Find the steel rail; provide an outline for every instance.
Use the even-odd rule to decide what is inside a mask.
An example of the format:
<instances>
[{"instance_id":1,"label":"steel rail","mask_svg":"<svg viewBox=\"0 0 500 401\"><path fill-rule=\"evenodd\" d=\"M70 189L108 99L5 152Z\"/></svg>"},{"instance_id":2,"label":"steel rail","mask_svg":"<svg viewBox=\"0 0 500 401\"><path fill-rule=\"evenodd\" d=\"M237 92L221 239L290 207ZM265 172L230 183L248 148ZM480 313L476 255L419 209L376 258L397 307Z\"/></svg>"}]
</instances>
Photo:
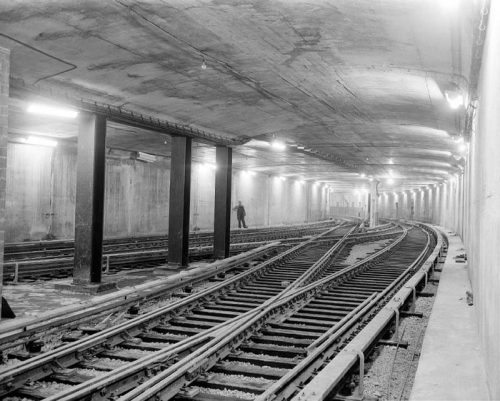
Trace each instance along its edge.
<instances>
[{"instance_id":1,"label":"steel rail","mask_svg":"<svg viewBox=\"0 0 500 401\"><path fill-rule=\"evenodd\" d=\"M234 329L247 319L251 319L260 311L271 305L297 288L289 286L278 294L251 310L226 322L221 323L209 330L199 334L173 346L165 348L151 356L147 356L137 361L131 366L127 366L113 370L108 375L99 377L76 386L64 392L60 393L46 399L46 401L65 401L78 399L82 399L96 393L102 393L104 388L107 395L121 384L131 382L130 377L134 377L143 378L150 367L165 364L177 352L181 352L199 345L214 337L230 335L231 330L226 330L226 328ZM293 283L304 284L304 278L308 277L307 272L312 271L317 271L318 267L324 266L326 260L331 259L336 251L339 249L338 242L316 262L301 276ZM344 242L356 227L353 227L349 232L344 235L341 241ZM121 390L123 393L124 389L122 386ZM217 335L212 333L220 333Z\"/></svg>"},{"instance_id":2,"label":"steel rail","mask_svg":"<svg viewBox=\"0 0 500 401\"><path fill-rule=\"evenodd\" d=\"M169 313L178 313L188 306L194 307L196 302L210 297L224 289L228 289L243 281L260 274L263 270L292 257L308 245L313 243L316 239L328 234L341 226L336 226L264 262L232 278L210 288L169 305L143 315L125 323L104 330L98 333L34 358L19 366L14 367L0 374L0 395L4 395L19 387L28 381L36 380L47 376L55 371L55 365L68 366L78 361L83 353L88 350L104 344L108 347L125 341L122 335L126 331L128 338L139 332L154 319L164 318Z\"/></svg>"},{"instance_id":3,"label":"steel rail","mask_svg":"<svg viewBox=\"0 0 500 401\"><path fill-rule=\"evenodd\" d=\"M277 226L240 230L231 230L232 243L249 242L252 238L280 239L292 235L297 232L302 233L318 231L323 230L333 225L331 220L325 221L287 226ZM6 256L22 252L24 254L32 252L54 252L74 249L74 240L39 240L41 241L7 243L5 252ZM107 238L102 242L105 249L109 247L124 247L128 250L131 246L135 247L144 243L152 243L164 247L168 244L168 235L153 235L155 236L133 237ZM204 243L209 244L213 241L213 231L196 232L191 232L189 238L194 247Z\"/></svg>"},{"instance_id":4,"label":"steel rail","mask_svg":"<svg viewBox=\"0 0 500 401\"><path fill-rule=\"evenodd\" d=\"M311 281L314 276L325 267L325 266L330 260L336 252L340 251L340 248L344 246L346 241L359 226L353 226L346 234L315 263L316 264L306 271L285 290L284 294L288 293L299 287L303 286L307 283Z\"/></svg>"},{"instance_id":5,"label":"steel rail","mask_svg":"<svg viewBox=\"0 0 500 401\"><path fill-rule=\"evenodd\" d=\"M164 349L153 356L149 356L137 361L134 365L125 367L118 370L114 370L109 374L110 378L99 377L72 388L64 393L60 393L47 399L47 401L80 399L87 398L92 394L94 398L103 399L109 396L113 398L117 396L117 391L123 392L132 387L134 383L147 377L147 372L150 372L151 366L164 366L175 353L174 349ZM255 316L256 310L252 310L247 313L234 319L234 328L245 316ZM282 296L286 290L280 294L265 303L270 304ZM229 321L221 325L216 326L213 329L226 327L233 322ZM258 307L257 309L262 310L265 306L265 304ZM198 340L195 345L199 345L203 341ZM229 331L225 331L222 335L228 335ZM191 345L186 343L184 347L188 347ZM315 265L310 268L315 270ZM135 378L132 381L131 377ZM319 260L316 264L320 263Z\"/></svg>"},{"instance_id":6,"label":"steel rail","mask_svg":"<svg viewBox=\"0 0 500 401\"><path fill-rule=\"evenodd\" d=\"M16 283L22 275L31 277L72 271L73 255L68 256L36 259L16 259L4 262L4 279L11 278ZM154 240L153 243L158 245L134 251L105 252L103 256L103 270L106 274L112 266L124 265L128 266L133 263L153 263L157 265L165 261L168 254L164 240ZM241 233L236 241L233 235L231 253L245 251L268 241L244 243L240 241L255 239L262 239L271 240L287 238L295 233L300 234L312 234L323 229L324 222L318 225L301 225L287 230L280 227L276 230L257 230L249 235ZM49 251L30 251L38 253L49 252L50 254L63 252L66 256L73 252L72 242L62 242L65 246L64 250L58 250L50 241L46 243L40 242L40 247L50 247ZM201 243L190 247L190 257L197 257L209 255L213 252L213 246L200 246ZM133 246L142 242L132 241ZM33 248L34 244L30 244L28 248ZM124 243L117 245L123 247Z\"/></svg>"},{"instance_id":7,"label":"steel rail","mask_svg":"<svg viewBox=\"0 0 500 401\"><path fill-rule=\"evenodd\" d=\"M17 282L21 275L30 277L50 274L51 272L68 271L72 270L73 256L65 257L34 259L26 259L15 261L4 262L4 278L9 274L13 276L13 281ZM132 263L154 263L155 265L166 260L169 251L164 249L158 250L149 248L145 250L130 251L128 252L124 251L116 253L107 253L103 254L103 272L108 273L112 266L112 262L115 265L128 265ZM374 235L380 238L392 236L395 232L394 228L381 231L373 231L365 233L352 233L351 238L357 240L373 240ZM253 247L270 243L267 241L245 243L238 242L231 245L231 253L246 251ZM190 248L190 257L199 257L205 255L211 255L213 248L212 246L196 246ZM304 237L295 237L281 240L283 244L303 241ZM325 237L318 241L328 241L334 238L341 239L341 236Z\"/></svg>"},{"instance_id":8,"label":"steel rail","mask_svg":"<svg viewBox=\"0 0 500 401\"><path fill-rule=\"evenodd\" d=\"M90 316L94 317L104 312L108 313L136 304L142 300L157 298L184 286L194 284L243 265L252 260L258 259L276 248L281 244L274 242L239 255L215 262L207 266L187 270L161 280L140 285L129 290L121 290L118 298L115 293L101 296L95 301L89 301L82 311L81 306L64 308L63 313L50 313L39 318L32 322L9 322L8 326L4 325L0 326L0 350L16 345L14 341L57 327L61 327L71 322L78 321Z\"/></svg>"},{"instance_id":9,"label":"steel rail","mask_svg":"<svg viewBox=\"0 0 500 401\"><path fill-rule=\"evenodd\" d=\"M420 227L425 227L426 231L430 231L437 240L435 246L430 255L427 251L420 254L418 258L422 259L427 255L426 259L417 271L417 265L412 265L406 271L415 273L399 290L370 322L355 336L353 340L332 359L293 399L293 401L321 401L325 400L351 370L359 359L380 335L383 330L393 319L396 313L411 295L415 294L416 288L423 280L427 281L428 276L437 263L444 243L441 233L427 225L419 224Z\"/></svg>"},{"instance_id":10,"label":"steel rail","mask_svg":"<svg viewBox=\"0 0 500 401\"><path fill-rule=\"evenodd\" d=\"M296 290L266 307L262 307L260 312L253 315L234 330L210 341L187 358L178 362L156 376L120 398L121 401L141 401L156 397L159 393L160 399L168 399L177 393L180 388L193 380L196 374L209 368L229 352L228 349L235 346L245 340L247 336L258 330L270 317L282 314L286 308L299 302L308 300L328 287L336 284L341 280L345 280L365 265L380 257L383 253L388 252L401 242L407 234L407 229L396 241L377 253L368 257L357 263L321 280Z\"/></svg>"},{"instance_id":11,"label":"steel rail","mask_svg":"<svg viewBox=\"0 0 500 401\"><path fill-rule=\"evenodd\" d=\"M263 393L256 397L254 401L279 401L289 399L296 391L299 385L309 378L315 370L319 369L324 362L338 352L339 346L335 344L342 335L355 324L360 322L368 313L373 313L373 309L381 306L400 284L421 262L423 258L427 253L430 245L430 239L427 233L427 242L424 248L411 265L396 278L383 292L374 294L342 320L326 332L307 347L308 355L298 365L270 387Z\"/></svg>"},{"instance_id":12,"label":"steel rail","mask_svg":"<svg viewBox=\"0 0 500 401\"><path fill-rule=\"evenodd\" d=\"M193 284L234 268L250 260L257 258L276 247L277 242L251 251L216 262L206 267L191 269L168 278L144 285L139 285L128 291L120 290L120 297L116 298L115 293L98 297L98 301L88 303L85 309L71 306L66 307L61 312L53 313L48 313L34 321L9 322L7 326L3 325L0 335L0 350L23 344L22 338L35 334L40 335L45 331L58 327L70 325L77 321L81 321L88 316L97 316L107 311L107 313L132 305L141 300L152 299L163 295L167 292L175 290L184 285Z\"/></svg>"},{"instance_id":13,"label":"steel rail","mask_svg":"<svg viewBox=\"0 0 500 401\"><path fill-rule=\"evenodd\" d=\"M320 367L324 359L330 356L331 350L328 349L331 345L336 343L340 338L343 335L356 324L359 323L360 318L376 305L379 300L376 293L373 294L320 337L322 344L317 347L302 360L298 363L296 367L288 372L280 379L274 383L263 393L257 396L253 401L276 401L286 399L294 394L297 384L304 382L312 374L311 372ZM311 344L307 350L313 349Z\"/></svg>"},{"instance_id":14,"label":"steel rail","mask_svg":"<svg viewBox=\"0 0 500 401\"><path fill-rule=\"evenodd\" d=\"M198 345L203 341L201 340L197 340L198 337L192 337L193 341L199 341L195 343ZM310 268L312 269L317 268L318 263L322 261L323 258L321 258L320 261L316 262L317 263ZM185 346L187 347L192 346L190 347L195 346L194 343L186 343ZM85 382L86 384L90 384L90 382ZM348 234L343 237L347 237L349 233ZM283 296L283 294L279 295L282 296ZM325 234L326 236L326 233L322 233ZM144 370L147 371L147 369ZM175 344L178 345L180 344ZM115 372L114 370L113 373ZM351 231L352 233L352 230ZM168 349L167 350L168 352ZM76 391L76 388L75 389Z\"/></svg>"}]
</instances>

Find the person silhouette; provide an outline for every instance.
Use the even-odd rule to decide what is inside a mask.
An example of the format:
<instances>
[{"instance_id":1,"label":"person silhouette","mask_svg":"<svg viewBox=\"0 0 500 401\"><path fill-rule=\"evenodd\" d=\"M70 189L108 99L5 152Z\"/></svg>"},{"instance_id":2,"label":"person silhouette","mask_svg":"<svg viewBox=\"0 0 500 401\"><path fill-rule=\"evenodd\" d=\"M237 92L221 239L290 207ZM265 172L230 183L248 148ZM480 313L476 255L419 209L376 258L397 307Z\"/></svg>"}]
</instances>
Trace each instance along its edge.
<instances>
[{"instance_id":1,"label":"person silhouette","mask_svg":"<svg viewBox=\"0 0 500 401\"><path fill-rule=\"evenodd\" d=\"M241 227L243 224L243 228L247 228L245 221L245 218L246 214L244 206L243 206L241 201L238 201L238 205L233 208L234 211L235 209L237 216L238 224L238 228L242 228Z\"/></svg>"}]
</instances>

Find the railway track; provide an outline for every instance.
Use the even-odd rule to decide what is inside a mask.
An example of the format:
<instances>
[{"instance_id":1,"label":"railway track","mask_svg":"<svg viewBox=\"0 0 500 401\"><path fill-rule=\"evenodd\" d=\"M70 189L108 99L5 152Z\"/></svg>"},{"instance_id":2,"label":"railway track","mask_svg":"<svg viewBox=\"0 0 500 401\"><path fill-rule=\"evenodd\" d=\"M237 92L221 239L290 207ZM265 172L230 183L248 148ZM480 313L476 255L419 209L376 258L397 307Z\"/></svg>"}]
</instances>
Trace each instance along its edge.
<instances>
[{"instance_id":1,"label":"railway track","mask_svg":"<svg viewBox=\"0 0 500 401\"><path fill-rule=\"evenodd\" d=\"M256 310L252 316L243 322L221 333L187 358L182 359L124 395L121 400L173 399L178 400L211 400L246 399L265 400L288 399L296 394L305 378L301 376L305 365L310 364L310 355L324 344L337 340L333 350L344 347L361 322L356 317L375 299L382 303L384 298L407 276L417 260L422 260L429 248L429 237L426 232L415 228L404 233L398 240L367 260L341 270L292 293L269 306ZM322 348L319 355L325 355Z\"/></svg>"},{"instance_id":2,"label":"railway track","mask_svg":"<svg viewBox=\"0 0 500 401\"><path fill-rule=\"evenodd\" d=\"M40 241L23 243L6 244L4 263L4 281L30 281L40 279L49 279L66 277L72 273L74 248L73 241ZM111 239L105 240L103 246L103 269L105 273L113 273L121 270L154 267L166 262L168 255L168 238L164 236L151 236L149 237ZM277 227L242 231L238 230L232 233L231 255L247 251L263 244L280 239L291 239L291 242L296 242L305 236L317 234L332 225L331 221L287 227ZM190 259L194 260L207 258L211 257L213 249L211 244L213 240L213 232L191 233Z\"/></svg>"},{"instance_id":3,"label":"railway track","mask_svg":"<svg viewBox=\"0 0 500 401\"><path fill-rule=\"evenodd\" d=\"M25 363L7 370L0 377L0 394L5 396L13 392L17 396L39 399L48 395L43 393L44 383L56 383L70 387L67 391L75 394L81 389L95 388L96 378L83 373L90 371L100 373L110 372L113 377L117 371L125 370L125 378L115 380L113 385L123 393L123 381L135 384L151 374L150 368L139 372L135 371L131 380L126 371L143 358L163 358L157 354L174 352L177 358L202 346L209 341L217 332L254 313L256 308L261 308L311 282L330 276L337 271L345 269L345 264L335 262L356 241L355 237L349 245L347 240L354 230L350 230L340 241L320 241L331 233L325 233L292 248L280 255L226 282L200 293L189 296L165 308L132 320L121 327L115 327L96 334L96 328L86 328L65 339L74 342L47 354L32 358ZM151 362L161 370L168 365L167 360ZM388 230L379 230L380 238L387 238ZM77 355L85 355L84 361Z\"/></svg>"},{"instance_id":4,"label":"railway track","mask_svg":"<svg viewBox=\"0 0 500 401\"><path fill-rule=\"evenodd\" d=\"M277 242L273 242L236 256L198 267L189 269L169 277L129 288L106 296L98 297L95 301L87 302L84 309L77 305L45 314L34 320L11 321L8 326L0 326L0 354L13 348L26 345L27 341L50 340L54 332L70 329L89 321L107 318L112 321L129 308L142 308L152 303L160 303L168 298L175 292L183 293L189 289L196 292L198 288L222 281L227 277L246 271L251 267L268 260L288 248Z\"/></svg>"},{"instance_id":5,"label":"railway track","mask_svg":"<svg viewBox=\"0 0 500 401\"><path fill-rule=\"evenodd\" d=\"M6 260L19 260L29 258L40 258L44 257L51 258L58 256L69 256L73 254L74 250L74 240L42 240L40 241L32 241L13 243L7 243L5 246L5 254ZM262 241L262 240L271 241L285 237L296 236L298 237L306 235L311 232L325 229L332 226L332 221L322 221L322 222L303 224L299 225L268 227L254 229L238 230L233 230L231 233L232 242L236 243ZM127 252L135 250L162 248L168 247L168 236L164 235L152 235L148 236L113 238L108 238L103 241L103 252ZM190 232L190 243L195 247L210 246L213 241L213 232Z\"/></svg>"},{"instance_id":6,"label":"railway track","mask_svg":"<svg viewBox=\"0 0 500 401\"><path fill-rule=\"evenodd\" d=\"M85 351L88 356L90 348L96 356L101 353L100 345L113 343L115 347L123 344L130 354L131 344L127 344L127 340L134 332L147 349L151 349L147 344L154 336L157 343L161 341L165 346L180 340L185 336L194 335L216 325L218 321L207 316L206 320L191 315L191 319L184 321L181 317L201 304L210 303L215 299L221 298L217 308L224 312L227 320L233 315L240 315L244 299L248 309L252 308L257 304L252 299L252 293L254 288L269 280L277 284L278 290L281 285L281 281L290 280L307 268L303 260L298 262L294 269L282 270L282 265L290 260L300 256L312 258L323 254L322 249L327 250L330 246L326 244L317 245L312 242L316 239L340 227L335 227L278 255L273 258L242 273L231 279L196 294L188 295L184 293L179 294L182 298L168 306L135 318L125 324L110 328L99 333L97 327L85 328L64 339L75 343L58 349L55 359L61 367L67 364L66 358L74 356L75 347L81 352ZM34 358L18 368L14 376L24 383L28 382L38 375L46 376L47 363L52 364L54 360L50 355L34 356ZM150 334L149 338L140 339L145 324L147 324L149 333L153 324L156 328L155 333ZM262 291L257 298L261 303L274 294L265 290L264 285ZM14 353L9 356L15 358L24 359L34 355L33 353ZM167 323L172 326L165 334L164 327ZM125 359L118 356L112 360L118 361ZM78 361L71 360L70 366ZM242 302L238 307L233 304Z\"/></svg>"},{"instance_id":7,"label":"railway track","mask_svg":"<svg viewBox=\"0 0 500 401\"><path fill-rule=\"evenodd\" d=\"M8 250L4 265L4 282L12 282L42 280L51 280L55 278L63 278L71 275L73 267L73 256L72 241L46 241L38 243L16 244ZM145 239L117 239L106 245L103 257L103 270L105 274L126 270L151 268L165 263L168 257L167 242L164 238L149 237ZM231 246L231 255L242 253L278 239L285 244L292 244L301 242L306 237L324 231L328 226L326 222L293 227L288 232L282 227L270 230L256 229L249 234L245 232L239 232ZM212 246L203 245L190 247L190 258L194 260L212 257ZM360 239L364 237L368 238L379 233L389 233L397 231L394 224L387 224L363 233L356 234ZM341 238L342 234L336 234L324 239L328 240L337 240ZM205 238L212 238L210 233L196 234ZM26 247L26 254L21 251L22 247ZM53 257L59 253L67 256ZM251 242L239 242L247 239ZM245 237L250 234L250 238Z\"/></svg>"}]
</instances>

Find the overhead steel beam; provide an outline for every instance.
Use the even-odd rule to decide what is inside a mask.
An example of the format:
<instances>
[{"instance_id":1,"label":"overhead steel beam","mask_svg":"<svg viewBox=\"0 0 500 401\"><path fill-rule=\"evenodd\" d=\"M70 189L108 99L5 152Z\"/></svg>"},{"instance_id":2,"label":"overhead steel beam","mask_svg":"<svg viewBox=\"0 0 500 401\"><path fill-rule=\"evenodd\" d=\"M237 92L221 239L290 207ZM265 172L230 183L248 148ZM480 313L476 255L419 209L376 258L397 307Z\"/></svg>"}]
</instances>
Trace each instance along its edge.
<instances>
[{"instance_id":1,"label":"overhead steel beam","mask_svg":"<svg viewBox=\"0 0 500 401\"><path fill-rule=\"evenodd\" d=\"M214 145L233 146L243 145L251 139L247 137L243 137L233 138L199 129L186 124L175 123L162 119L129 110L116 106L93 101L86 99L79 99L66 93L49 89L44 89L38 86L26 84L22 79L11 78L10 83L13 90L13 95L19 97L24 98L29 95L60 102L79 110L89 112L103 116L109 121L113 121L124 125L131 126L173 136L178 136L187 137L202 142Z\"/></svg>"}]
</instances>

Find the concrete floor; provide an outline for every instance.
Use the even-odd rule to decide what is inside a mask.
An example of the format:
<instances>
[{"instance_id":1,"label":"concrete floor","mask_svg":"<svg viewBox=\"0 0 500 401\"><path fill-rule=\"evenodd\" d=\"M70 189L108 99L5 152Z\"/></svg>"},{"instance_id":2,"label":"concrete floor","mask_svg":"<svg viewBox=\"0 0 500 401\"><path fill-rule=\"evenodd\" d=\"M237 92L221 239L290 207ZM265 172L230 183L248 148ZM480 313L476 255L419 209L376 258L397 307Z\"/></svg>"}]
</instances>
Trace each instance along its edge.
<instances>
[{"instance_id":1,"label":"concrete floor","mask_svg":"<svg viewBox=\"0 0 500 401\"><path fill-rule=\"evenodd\" d=\"M3 296L8 300L9 304L16 315L16 319L5 319L0 322L0 329L5 328L13 324L34 319L73 307L82 308L91 303L122 297L129 292L135 289L145 288L177 273L173 271L166 271L159 273L153 268L124 271L104 276L104 280L116 282L118 291L94 295L82 294L58 290L54 288L56 284L71 282L71 278L47 281L39 281L31 283L8 284L3 287ZM196 262L189 265L191 269L208 264L205 262Z\"/></svg>"},{"instance_id":2,"label":"concrete floor","mask_svg":"<svg viewBox=\"0 0 500 401\"><path fill-rule=\"evenodd\" d=\"M468 305L466 291L470 291L470 284L468 276L467 263L460 263L455 261L455 257L465 252L463 244L458 236L448 232L449 240L449 247L431 317L426 331L419 363L410 399L415 401L444 400L489 400L489 397L483 358L479 344L476 312L475 307Z\"/></svg>"}]
</instances>

